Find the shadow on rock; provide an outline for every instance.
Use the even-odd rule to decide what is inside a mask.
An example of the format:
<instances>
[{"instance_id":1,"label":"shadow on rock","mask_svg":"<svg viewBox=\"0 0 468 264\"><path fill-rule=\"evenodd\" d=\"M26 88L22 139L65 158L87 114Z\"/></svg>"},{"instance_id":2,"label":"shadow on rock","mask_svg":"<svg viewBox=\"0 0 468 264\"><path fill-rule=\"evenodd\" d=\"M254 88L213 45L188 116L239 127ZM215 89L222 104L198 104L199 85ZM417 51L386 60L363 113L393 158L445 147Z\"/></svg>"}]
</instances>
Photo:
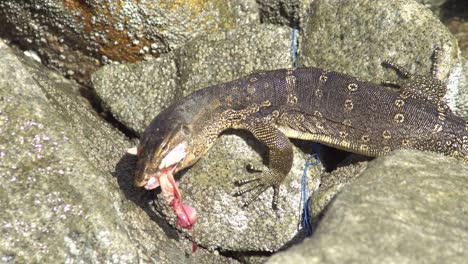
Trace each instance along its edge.
<instances>
[{"instance_id":1,"label":"shadow on rock","mask_svg":"<svg viewBox=\"0 0 468 264\"><path fill-rule=\"evenodd\" d=\"M178 240L179 236L175 230L169 226L165 219L156 211L155 211L151 205L156 197L156 194L160 192L160 187L156 190L148 191L142 188L134 186L133 181L133 175L137 160L136 156L128 154L125 154L119 161L116 166L113 176L116 177L118 184L126 197L137 205L156 223L163 229L166 235L170 238Z\"/></svg>"}]
</instances>

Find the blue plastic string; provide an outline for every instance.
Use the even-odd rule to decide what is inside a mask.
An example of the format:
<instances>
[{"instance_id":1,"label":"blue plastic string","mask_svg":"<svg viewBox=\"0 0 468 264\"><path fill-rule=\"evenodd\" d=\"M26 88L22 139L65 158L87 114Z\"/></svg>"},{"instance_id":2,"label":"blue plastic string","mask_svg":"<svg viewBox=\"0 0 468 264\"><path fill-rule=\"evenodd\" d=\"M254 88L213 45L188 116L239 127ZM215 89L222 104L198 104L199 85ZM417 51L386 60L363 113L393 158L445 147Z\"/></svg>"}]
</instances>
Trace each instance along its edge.
<instances>
[{"instance_id":1,"label":"blue plastic string","mask_svg":"<svg viewBox=\"0 0 468 264\"><path fill-rule=\"evenodd\" d=\"M292 41L291 45L293 60L293 67L297 68L297 53L296 46L295 35L296 31L300 29L298 26L294 26L292 32Z\"/></svg>"},{"instance_id":2,"label":"blue plastic string","mask_svg":"<svg viewBox=\"0 0 468 264\"><path fill-rule=\"evenodd\" d=\"M310 236L312 233L312 231L310 223L310 216L308 203L307 190L307 174L309 166L315 166L320 164L320 159L317 153L314 153L307 158L304 169L302 179L302 183L301 200L303 208L303 213L302 226L305 232L305 236ZM315 159L315 161L311 162L312 159Z\"/></svg>"}]
</instances>

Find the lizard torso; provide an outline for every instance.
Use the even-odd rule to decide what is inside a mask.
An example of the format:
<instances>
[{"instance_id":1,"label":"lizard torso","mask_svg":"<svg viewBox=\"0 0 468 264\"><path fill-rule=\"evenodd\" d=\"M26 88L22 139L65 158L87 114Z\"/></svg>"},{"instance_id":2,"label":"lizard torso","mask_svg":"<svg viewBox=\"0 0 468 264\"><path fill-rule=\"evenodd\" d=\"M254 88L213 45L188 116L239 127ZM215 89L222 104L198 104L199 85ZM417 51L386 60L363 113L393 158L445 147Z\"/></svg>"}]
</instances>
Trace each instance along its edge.
<instances>
[{"instance_id":1,"label":"lizard torso","mask_svg":"<svg viewBox=\"0 0 468 264\"><path fill-rule=\"evenodd\" d=\"M397 70L405 79L397 83L386 82L387 86L366 82L344 74L315 68L282 69L253 74L237 80L199 90L184 98L162 112L154 119L141 138L139 161L136 176L136 184L143 187L159 171L171 165L175 172L192 165L210 148L221 132L229 128L248 130L269 149L269 167L259 176L249 179L240 180L239 183L255 183L238 191L238 195L256 189L248 204L269 187L273 186L275 205L280 184L291 168L293 156L292 147L288 137L318 142L351 152L372 156L380 156L397 149L412 149L435 152L454 157L468 162L468 123L463 119L454 115L442 99L446 92L446 86L435 77L437 57L437 51L434 57L436 61L432 66L431 75L412 75L403 68L391 63L386 63ZM161 160L172 160L167 165L161 166ZM398 86L400 89L391 89L388 85Z\"/></svg>"},{"instance_id":2,"label":"lizard torso","mask_svg":"<svg viewBox=\"0 0 468 264\"><path fill-rule=\"evenodd\" d=\"M318 142L351 152L372 156L380 156L397 149L413 149L436 152L468 160L468 144L468 125L463 119L454 115L443 101L434 103L422 98L416 98L394 89L359 80L347 75L315 68L286 69L253 74L245 78L208 88L206 92L212 95L210 106L218 115L212 114L203 125L207 136L212 130L216 136L224 129L242 127L238 123L247 120L273 124L288 137Z\"/></svg>"}]
</instances>

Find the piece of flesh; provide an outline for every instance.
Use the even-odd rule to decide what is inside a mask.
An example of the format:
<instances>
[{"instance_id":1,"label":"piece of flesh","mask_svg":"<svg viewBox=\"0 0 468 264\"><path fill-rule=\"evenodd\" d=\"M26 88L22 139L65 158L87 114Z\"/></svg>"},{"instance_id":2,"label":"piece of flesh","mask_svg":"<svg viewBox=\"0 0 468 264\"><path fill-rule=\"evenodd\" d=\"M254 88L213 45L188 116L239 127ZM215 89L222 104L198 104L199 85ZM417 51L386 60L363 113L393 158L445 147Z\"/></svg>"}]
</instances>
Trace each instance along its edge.
<instances>
[{"instance_id":1,"label":"piece of flesh","mask_svg":"<svg viewBox=\"0 0 468 264\"><path fill-rule=\"evenodd\" d=\"M175 169L176 165L172 165L171 167L163 169L159 174L159 182L166 202L173 207L174 211L177 216L177 222L178 226L188 229L192 227L195 222L197 218L195 209L187 205L183 204L179 189L178 188L173 177L173 173Z\"/></svg>"},{"instance_id":2,"label":"piece of flesh","mask_svg":"<svg viewBox=\"0 0 468 264\"><path fill-rule=\"evenodd\" d=\"M192 235L192 244L193 242L192 250L194 253L197 249L197 246L194 235L193 226L197 219L197 215L195 209L187 205L183 204L181 196L178 188L173 177L173 173L177 164L175 164L170 167L163 169L159 175L159 182L166 202L173 207L173 209L177 216L177 220L176 222L179 227L189 230Z\"/></svg>"},{"instance_id":3,"label":"piece of flesh","mask_svg":"<svg viewBox=\"0 0 468 264\"><path fill-rule=\"evenodd\" d=\"M150 190L160 186L166 203L173 207L173 209L177 217L177 225L182 228L187 229L192 233L193 251L196 251L197 247L194 238L193 226L197 219L197 215L195 209L187 205L183 204L181 195L173 176L179 161L186 157L186 144L184 143L179 144L166 155L161 162L157 173L151 176L143 188Z\"/></svg>"}]
</instances>

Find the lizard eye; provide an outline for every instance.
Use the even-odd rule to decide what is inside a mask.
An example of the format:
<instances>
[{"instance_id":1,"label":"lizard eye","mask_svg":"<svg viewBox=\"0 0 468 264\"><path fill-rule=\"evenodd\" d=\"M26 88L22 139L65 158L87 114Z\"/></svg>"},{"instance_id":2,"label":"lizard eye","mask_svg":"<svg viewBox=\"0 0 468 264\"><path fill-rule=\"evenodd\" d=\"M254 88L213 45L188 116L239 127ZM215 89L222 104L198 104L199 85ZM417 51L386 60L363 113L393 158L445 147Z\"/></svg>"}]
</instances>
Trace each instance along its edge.
<instances>
[{"instance_id":1,"label":"lizard eye","mask_svg":"<svg viewBox=\"0 0 468 264\"><path fill-rule=\"evenodd\" d=\"M181 129L184 135L190 136L191 135L191 131L189 127L185 125L184 126L183 124Z\"/></svg>"},{"instance_id":2,"label":"lizard eye","mask_svg":"<svg viewBox=\"0 0 468 264\"><path fill-rule=\"evenodd\" d=\"M164 142L162 148L163 151L166 151L168 149L169 145L167 142Z\"/></svg>"}]
</instances>

